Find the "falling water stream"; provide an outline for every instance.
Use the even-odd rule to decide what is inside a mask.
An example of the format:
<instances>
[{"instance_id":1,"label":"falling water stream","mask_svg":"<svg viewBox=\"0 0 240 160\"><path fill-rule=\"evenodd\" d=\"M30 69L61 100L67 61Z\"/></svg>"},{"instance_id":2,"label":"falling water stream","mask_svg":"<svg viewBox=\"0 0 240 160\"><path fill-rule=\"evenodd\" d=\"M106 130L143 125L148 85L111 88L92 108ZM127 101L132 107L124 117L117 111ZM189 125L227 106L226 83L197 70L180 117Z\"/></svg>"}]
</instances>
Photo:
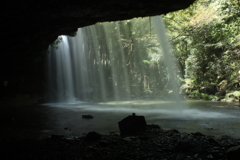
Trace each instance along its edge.
<instances>
[{"instance_id":1,"label":"falling water stream","mask_svg":"<svg viewBox=\"0 0 240 160\"><path fill-rule=\"evenodd\" d=\"M143 19L135 19L130 21L102 23L79 29L76 37L60 36L62 42L57 45L57 48L50 48L51 54L48 55L49 80L48 91L51 96L50 101L71 103L79 101L92 101L97 99L97 101L114 100L129 100L133 96L138 94L138 98L142 98L147 94L154 94L158 98L155 93L164 92L164 96L168 96L173 100L180 100L179 91L179 84L176 77L177 77L176 61L173 55L165 33L165 26L160 16L152 17L150 22L147 18ZM156 41L149 42L152 38ZM144 25L149 28L143 28ZM149 24L151 21L153 25ZM162 84L160 85L160 80Z\"/></svg>"},{"instance_id":2,"label":"falling water stream","mask_svg":"<svg viewBox=\"0 0 240 160\"><path fill-rule=\"evenodd\" d=\"M215 103L207 108L205 103L196 103L199 105L190 105L186 102L180 103L179 86L178 77L180 72L177 68L176 60L169 44L166 30L162 18L158 16L155 17L136 19L118 22L99 23L95 25L78 29L77 37L60 36L61 41L56 47L49 47L50 54L48 54L48 91L49 103L46 105L56 108L63 108L69 110L55 117L61 127L71 127L81 132L89 130L107 130L116 129L117 121L134 112L146 116L148 122L158 124L166 128L175 128L184 131L202 131L211 134L228 134L236 136L235 132L240 132L240 127L236 127L238 109L228 109L221 104ZM95 119L87 121L78 118L83 114L93 114ZM222 123L224 120L224 125L228 127L226 133Z\"/></svg>"}]
</instances>

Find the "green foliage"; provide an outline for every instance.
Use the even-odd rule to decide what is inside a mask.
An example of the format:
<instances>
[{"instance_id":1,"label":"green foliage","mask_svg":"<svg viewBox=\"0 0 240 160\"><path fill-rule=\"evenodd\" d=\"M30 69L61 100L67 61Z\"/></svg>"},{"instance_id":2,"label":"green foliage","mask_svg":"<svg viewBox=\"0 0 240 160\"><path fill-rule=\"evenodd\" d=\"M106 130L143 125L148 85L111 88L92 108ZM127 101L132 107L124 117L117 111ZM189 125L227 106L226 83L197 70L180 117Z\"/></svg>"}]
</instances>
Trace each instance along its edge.
<instances>
[{"instance_id":1,"label":"green foliage","mask_svg":"<svg viewBox=\"0 0 240 160\"><path fill-rule=\"evenodd\" d=\"M197 99L208 100L212 100L218 97L215 95L208 94L204 93L201 93L197 90L196 90L192 91L192 92L189 96L190 98Z\"/></svg>"},{"instance_id":2,"label":"green foliage","mask_svg":"<svg viewBox=\"0 0 240 160\"><path fill-rule=\"evenodd\" d=\"M201 99L208 100L212 100L216 98L218 96L213 95L209 95L207 94L201 93L201 97L200 95Z\"/></svg>"},{"instance_id":3,"label":"green foliage","mask_svg":"<svg viewBox=\"0 0 240 160\"><path fill-rule=\"evenodd\" d=\"M240 95L240 91L234 91L229 93L225 96L229 98L234 98L239 99Z\"/></svg>"},{"instance_id":4,"label":"green foliage","mask_svg":"<svg viewBox=\"0 0 240 160\"><path fill-rule=\"evenodd\" d=\"M143 63L147 64L151 64L152 63L148 60L143 60Z\"/></svg>"},{"instance_id":5,"label":"green foliage","mask_svg":"<svg viewBox=\"0 0 240 160\"><path fill-rule=\"evenodd\" d=\"M59 36L55 41L50 44L52 48L53 47L54 48L58 48L58 44L62 42L62 37Z\"/></svg>"},{"instance_id":6,"label":"green foliage","mask_svg":"<svg viewBox=\"0 0 240 160\"><path fill-rule=\"evenodd\" d=\"M182 70L185 75L185 78L191 79L192 83L192 86L197 87L199 90L204 83L213 84L217 85L223 80L225 79L230 82L239 82L238 72L240 68L240 20L239 16L240 12L240 0L218 0L214 1L204 0L198 0L188 9L168 14L164 17L167 24L174 50L180 64ZM200 95L197 91L193 91L192 96L197 97L205 97L204 95Z\"/></svg>"},{"instance_id":7,"label":"green foliage","mask_svg":"<svg viewBox=\"0 0 240 160\"><path fill-rule=\"evenodd\" d=\"M198 90L193 90L195 91L192 91L191 95L188 97L195 99L200 99L200 94Z\"/></svg>"},{"instance_id":8,"label":"green foliage","mask_svg":"<svg viewBox=\"0 0 240 160\"><path fill-rule=\"evenodd\" d=\"M228 95L227 93L224 99L221 100L224 102L239 102L240 100L240 91L231 91L233 92L229 92Z\"/></svg>"},{"instance_id":9,"label":"green foliage","mask_svg":"<svg viewBox=\"0 0 240 160\"><path fill-rule=\"evenodd\" d=\"M152 94L154 92L147 88L145 90L144 88L144 93L148 94Z\"/></svg>"}]
</instances>

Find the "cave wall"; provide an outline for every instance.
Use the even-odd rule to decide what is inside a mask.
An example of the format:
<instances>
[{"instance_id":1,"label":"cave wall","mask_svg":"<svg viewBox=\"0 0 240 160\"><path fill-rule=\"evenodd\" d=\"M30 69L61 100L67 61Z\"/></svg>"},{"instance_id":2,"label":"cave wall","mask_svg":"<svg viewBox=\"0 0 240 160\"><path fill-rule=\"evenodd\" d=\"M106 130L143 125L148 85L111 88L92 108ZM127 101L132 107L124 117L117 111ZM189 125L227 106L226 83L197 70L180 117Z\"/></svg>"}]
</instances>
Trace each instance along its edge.
<instances>
[{"instance_id":1,"label":"cave wall","mask_svg":"<svg viewBox=\"0 0 240 160\"><path fill-rule=\"evenodd\" d=\"M126 1L120 0L89 0L83 2L79 0L57 0L39 1L23 0L18 2L12 1L6 1L2 6L3 8L1 16L3 21L1 25L2 45L2 51L0 55L0 61L1 79L0 77L1 91L3 88L3 83L6 79L8 82L8 88L13 92L40 92L40 90L44 88L44 54L47 49L49 44L53 42L59 35L67 35L74 36L74 35L78 28L94 24L98 22L123 20L137 17L141 17L159 15L186 8L196 0L144 0L140 2L139 0L130 0Z\"/></svg>"}]
</instances>

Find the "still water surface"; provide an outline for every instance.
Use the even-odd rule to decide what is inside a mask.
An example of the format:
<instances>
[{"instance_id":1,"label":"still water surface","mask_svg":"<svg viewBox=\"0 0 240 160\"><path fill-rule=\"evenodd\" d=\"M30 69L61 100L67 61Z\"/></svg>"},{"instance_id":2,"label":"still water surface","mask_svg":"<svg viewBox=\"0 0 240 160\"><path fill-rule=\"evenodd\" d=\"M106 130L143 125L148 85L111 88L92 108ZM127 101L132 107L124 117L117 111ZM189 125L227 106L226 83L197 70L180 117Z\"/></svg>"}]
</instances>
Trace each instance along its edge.
<instances>
[{"instance_id":1,"label":"still water surface","mask_svg":"<svg viewBox=\"0 0 240 160\"><path fill-rule=\"evenodd\" d=\"M66 134L77 135L92 131L96 131L106 135L110 132L118 132L118 122L125 117L134 113L145 116L147 124L156 124L165 129L176 129L182 132L186 132L190 133L195 132L200 132L204 134L217 136L228 135L236 138L240 138L240 107L238 107L239 103L232 103L201 101L190 101L179 103L164 101L137 100L135 101L124 101L100 103L87 103L83 102L63 104L45 104L49 109L47 118L49 122L45 127L50 129L59 134ZM91 114L94 118L92 119L82 119L82 115L86 114Z\"/></svg>"}]
</instances>

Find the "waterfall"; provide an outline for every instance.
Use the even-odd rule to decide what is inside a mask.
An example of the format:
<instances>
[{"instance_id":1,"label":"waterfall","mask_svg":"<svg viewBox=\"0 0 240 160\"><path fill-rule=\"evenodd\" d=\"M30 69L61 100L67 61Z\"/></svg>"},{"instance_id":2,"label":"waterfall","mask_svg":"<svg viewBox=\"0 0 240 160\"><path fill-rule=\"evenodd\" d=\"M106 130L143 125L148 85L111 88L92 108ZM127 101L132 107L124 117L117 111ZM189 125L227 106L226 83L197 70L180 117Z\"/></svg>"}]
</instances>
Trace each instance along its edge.
<instances>
[{"instance_id":1,"label":"waterfall","mask_svg":"<svg viewBox=\"0 0 240 160\"><path fill-rule=\"evenodd\" d=\"M169 84L171 87L171 91L169 91L173 94L170 94L172 100L180 101L179 90L179 84L177 80L178 74L177 76L177 72L180 72L178 68L176 65L177 63L175 55L173 53L171 45L170 46L169 41L166 28L164 23L162 19L157 16L153 17L151 17L152 20L154 25L154 29L157 35L157 38L161 45L163 56L164 54L164 63L168 71L168 80Z\"/></svg>"},{"instance_id":2,"label":"waterfall","mask_svg":"<svg viewBox=\"0 0 240 160\"><path fill-rule=\"evenodd\" d=\"M124 100L150 98L152 99L171 98L169 99L179 100L179 84L177 77L176 61L169 45L164 24L160 16L150 18L138 18L124 21L99 23L88 27L79 28L76 37L60 36L60 42L54 47L49 46L48 63L48 93L49 101L71 103L81 101L101 101Z\"/></svg>"}]
</instances>

